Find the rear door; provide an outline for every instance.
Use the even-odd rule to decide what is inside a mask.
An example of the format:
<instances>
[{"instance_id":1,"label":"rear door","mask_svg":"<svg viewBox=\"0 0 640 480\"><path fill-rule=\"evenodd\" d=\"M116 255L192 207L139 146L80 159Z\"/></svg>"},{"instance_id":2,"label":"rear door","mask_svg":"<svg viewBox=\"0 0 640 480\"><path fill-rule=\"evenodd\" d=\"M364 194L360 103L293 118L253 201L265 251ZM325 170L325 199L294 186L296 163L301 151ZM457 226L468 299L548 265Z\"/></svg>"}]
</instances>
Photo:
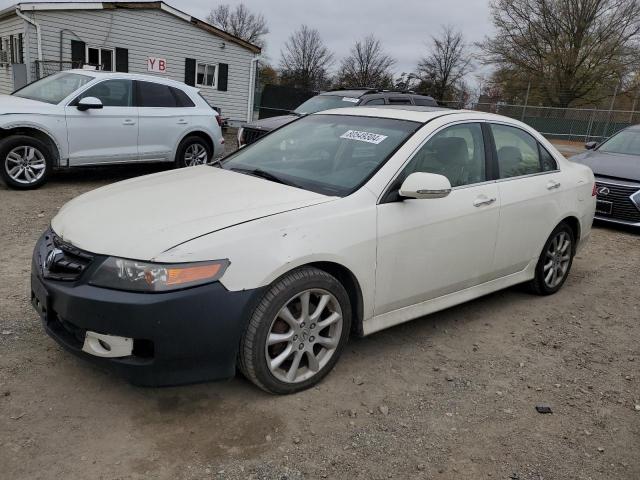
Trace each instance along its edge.
<instances>
[{"instance_id":1,"label":"rear door","mask_svg":"<svg viewBox=\"0 0 640 480\"><path fill-rule=\"evenodd\" d=\"M133 105L133 82L128 79L109 79L96 84L86 90L73 100L65 109L69 150L69 162L70 166L90 164L138 161L138 108ZM82 111L77 108L78 101L87 97L95 97L101 100L103 109L90 109Z\"/></svg>"},{"instance_id":2,"label":"rear door","mask_svg":"<svg viewBox=\"0 0 640 480\"><path fill-rule=\"evenodd\" d=\"M173 157L176 146L189 129L192 122L193 108L183 105L177 95L172 91L172 87L164 84L147 81L136 81L136 96L139 113L139 141L138 148L141 161L174 161Z\"/></svg>"},{"instance_id":3,"label":"rear door","mask_svg":"<svg viewBox=\"0 0 640 480\"><path fill-rule=\"evenodd\" d=\"M528 132L512 125L492 123L490 128L495 146L494 155L497 161L499 194L501 199L500 223L496 248L496 271L502 276L522 271L532 260L537 259L546 240L562 211L562 194L570 186L565 182L555 160Z\"/></svg>"}]
</instances>

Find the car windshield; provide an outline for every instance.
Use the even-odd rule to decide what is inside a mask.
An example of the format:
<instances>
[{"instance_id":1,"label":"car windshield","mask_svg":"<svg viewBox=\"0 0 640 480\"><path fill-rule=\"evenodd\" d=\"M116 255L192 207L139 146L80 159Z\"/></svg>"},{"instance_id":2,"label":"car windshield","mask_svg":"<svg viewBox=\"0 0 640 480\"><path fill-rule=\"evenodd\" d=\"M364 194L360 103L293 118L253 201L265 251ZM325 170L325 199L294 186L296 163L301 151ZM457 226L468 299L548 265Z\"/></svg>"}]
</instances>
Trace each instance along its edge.
<instances>
[{"instance_id":1,"label":"car windshield","mask_svg":"<svg viewBox=\"0 0 640 480\"><path fill-rule=\"evenodd\" d=\"M94 77L75 73L58 73L44 78L25 86L12 94L16 96L53 104L57 104L76 90L94 79Z\"/></svg>"},{"instance_id":2,"label":"car windshield","mask_svg":"<svg viewBox=\"0 0 640 480\"><path fill-rule=\"evenodd\" d=\"M625 154L630 155L640 155L640 130L623 130L606 141L596 149L601 152Z\"/></svg>"},{"instance_id":3,"label":"car windshield","mask_svg":"<svg viewBox=\"0 0 640 480\"><path fill-rule=\"evenodd\" d=\"M360 187L421 124L403 120L355 116L318 114L302 118L279 129L224 159L223 168L243 172L326 195L346 196Z\"/></svg>"},{"instance_id":4,"label":"car windshield","mask_svg":"<svg viewBox=\"0 0 640 480\"><path fill-rule=\"evenodd\" d=\"M339 95L318 95L307 100L294 110L294 113L301 115L314 113L330 109L356 106L359 102L359 98L341 96Z\"/></svg>"}]
</instances>

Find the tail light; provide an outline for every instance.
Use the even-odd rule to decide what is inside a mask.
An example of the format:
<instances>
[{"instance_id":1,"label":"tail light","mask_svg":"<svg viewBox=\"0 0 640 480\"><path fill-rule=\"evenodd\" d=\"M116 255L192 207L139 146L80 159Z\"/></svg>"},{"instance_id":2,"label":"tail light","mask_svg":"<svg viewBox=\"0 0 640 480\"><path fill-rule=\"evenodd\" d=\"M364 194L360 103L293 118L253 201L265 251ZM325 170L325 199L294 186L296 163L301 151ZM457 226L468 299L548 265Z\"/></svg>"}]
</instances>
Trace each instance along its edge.
<instances>
[{"instance_id":1,"label":"tail light","mask_svg":"<svg viewBox=\"0 0 640 480\"><path fill-rule=\"evenodd\" d=\"M597 184L594 183L592 191L592 196L597 196Z\"/></svg>"},{"instance_id":2,"label":"tail light","mask_svg":"<svg viewBox=\"0 0 640 480\"><path fill-rule=\"evenodd\" d=\"M215 117L218 124L221 128L223 125L223 120L221 116L220 115L216 115Z\"/></svg>"}]
</instances>

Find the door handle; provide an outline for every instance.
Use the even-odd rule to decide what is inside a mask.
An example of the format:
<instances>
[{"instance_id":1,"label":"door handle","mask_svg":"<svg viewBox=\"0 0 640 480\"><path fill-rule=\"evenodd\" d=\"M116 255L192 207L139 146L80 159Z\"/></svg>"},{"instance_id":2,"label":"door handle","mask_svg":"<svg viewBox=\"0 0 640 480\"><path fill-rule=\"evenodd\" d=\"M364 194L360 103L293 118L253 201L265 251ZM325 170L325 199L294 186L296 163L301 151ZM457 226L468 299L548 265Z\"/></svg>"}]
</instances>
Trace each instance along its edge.
<instances>
[{"instance_id":1,"label":"door handle","mask_svg":"<svg viewBox=\"0 0 640 480\"><path fill-rule=\"evenodd\" d=\"M126 119L123 121L123 125L135 125L136 122L134 120L130 119Z\"/></svg>"},{"instance_id":2,"label":"door handle","mask_svg":"<svg viewBox=\"0 0 640 480\"><path fill-rule=\"evenodd\" d=\"M489 198L485 196L481 196L476 199L473 203L474 206L477 207L485 206L493 204L496 200L496 198L495 197Z\"/></svg>"},{"instance_id":3,"label":"door handle","mask_svg":"<svg viewBox=\"0 0 640 480\"><path fill-rule=\"evenodd\" d=\"M547 189L550 190L556 189L560 187L561 185L561 183L554 180L550 180L547 184Z\"/></svg>"},{"instance_id":4,"label":"door handle","mask_svg":"<svg viewBox=\"0 0 640 480\"><path fill-rule=\"evenodd\" d=\"M184 118L183 120L182 118L177 121L177 124L182 125L188 124L188 123Z\"/></svg>"}]
</instances>

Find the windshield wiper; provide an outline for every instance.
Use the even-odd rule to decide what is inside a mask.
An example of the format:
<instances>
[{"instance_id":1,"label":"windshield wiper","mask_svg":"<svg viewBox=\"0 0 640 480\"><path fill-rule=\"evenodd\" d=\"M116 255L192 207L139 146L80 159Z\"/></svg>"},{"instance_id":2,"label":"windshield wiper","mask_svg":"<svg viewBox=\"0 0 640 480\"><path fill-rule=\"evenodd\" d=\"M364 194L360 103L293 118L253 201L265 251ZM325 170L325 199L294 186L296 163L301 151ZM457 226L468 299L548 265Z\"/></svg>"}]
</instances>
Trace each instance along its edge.
<instances>
[{"instance_id":1,"label":"windshield wiper","mask_svg":"<svg viewBox=\"0 0 640 480\"><path fill-rule=\"evenodd\" d=\"M263 170L259 168L253 169L232 167L230 170L251 175L265 179L271 181L282 184L300 188L295 183L291 182L269 172Z\"/></svg>"}]
</instances>

